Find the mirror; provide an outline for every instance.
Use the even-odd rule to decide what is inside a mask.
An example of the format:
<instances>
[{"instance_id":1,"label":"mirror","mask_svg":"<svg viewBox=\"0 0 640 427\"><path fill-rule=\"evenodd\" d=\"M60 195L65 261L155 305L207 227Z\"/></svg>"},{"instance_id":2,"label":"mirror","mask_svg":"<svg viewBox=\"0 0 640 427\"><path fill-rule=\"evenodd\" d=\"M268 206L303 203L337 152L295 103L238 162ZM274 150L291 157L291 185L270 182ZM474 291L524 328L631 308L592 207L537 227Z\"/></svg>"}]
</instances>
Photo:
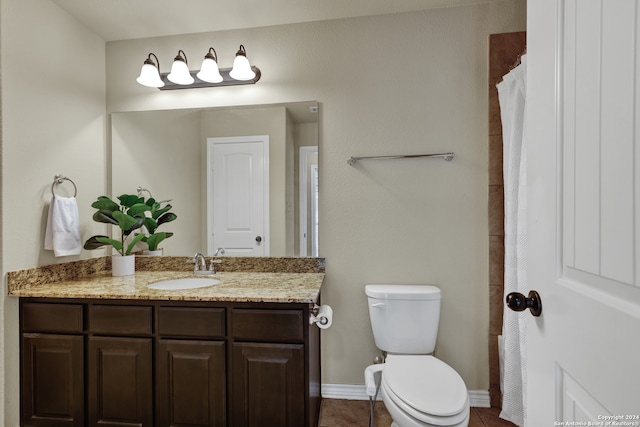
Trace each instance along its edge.
<instances>
[{"instance_id":1,"label":"mirror","mask_svg":"<svg viewBox=\"0 0 640 427\"><path fill-rule=\"evenodd\" d=\"M215 249L232 243L219 243L220 234L214 223L224 216L224 226L234 232L250 234L255 230L245 230L246 225L243 219L253 217L242 204L243 197L237 197L239 201L230 198L249 190L241 175L226 174L229 192L222 203L215 189L222 180L215 172L223 169L214 159L220 157L217 143L267 136L264 151L265 172L264 177L263 231L251 236L252 246L262 246L263 253L245 253L243 248L227 251L226 255L303 256L318 256L318 102L298 102L285 104L111 113L111 190L114 197L124 193L135 194L139 187L145 190L141 194L147 198L150 194L157 200L170 200L178 220L160 226L159 230L175 232L173 236L161 244L165 255L187 255L197 252L213 255ZM215 214L221 207L228 215ZM258 199L251 193L245 193L250 195L247 200Z\"/></svg>"}]
</instances>

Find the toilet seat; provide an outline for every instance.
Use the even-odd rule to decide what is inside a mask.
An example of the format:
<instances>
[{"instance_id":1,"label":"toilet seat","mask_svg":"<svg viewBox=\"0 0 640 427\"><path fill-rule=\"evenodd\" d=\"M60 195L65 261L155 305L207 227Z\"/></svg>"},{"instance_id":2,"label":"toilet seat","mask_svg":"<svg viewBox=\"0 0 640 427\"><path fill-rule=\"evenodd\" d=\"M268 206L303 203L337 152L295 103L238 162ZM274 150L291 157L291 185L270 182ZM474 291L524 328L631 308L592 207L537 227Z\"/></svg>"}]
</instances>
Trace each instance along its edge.
<instances>
[{"instance_id":1,"label":"toilet seat","mask_svg":"<svg viewBox=\"0 0 640 427\"><path fill-rule=\"evenodd\" d=\"M388 355L382 375L382 387L383 391L391 401L407 414L419 421L432 425L443 426L457 425L463 422L469 415L468 393L464 382L457 372L448 365L432 356L418 355Z\"/></svg>"}]
</instances>

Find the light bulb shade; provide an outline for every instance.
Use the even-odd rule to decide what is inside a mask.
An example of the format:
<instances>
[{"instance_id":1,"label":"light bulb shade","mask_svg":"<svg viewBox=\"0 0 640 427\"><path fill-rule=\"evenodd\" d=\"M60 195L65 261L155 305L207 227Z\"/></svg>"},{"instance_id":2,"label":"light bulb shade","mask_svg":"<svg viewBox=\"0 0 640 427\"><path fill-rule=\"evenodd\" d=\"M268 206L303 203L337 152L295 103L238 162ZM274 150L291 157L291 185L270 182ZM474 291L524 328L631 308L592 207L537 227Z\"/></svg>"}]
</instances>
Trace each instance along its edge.
<instances>
[{"instance_id":1,"label":"light bulb shade","mask_svg":"<svg viewBox=\"0 0 640 427\"><path fill-rule=\"evenodd\" d=\"M201 69L197 74L198 79L210 83L219 83L223 81L223 77L220 74L218 66L216 62L213 58L205 57L202 63Z\"/></svg>"},{"instance_id":2,"label":"light bulb shade","mask_svg":"<svg viewBox=\"0 0 640 427\"><path fill-rule=\"evenodd\" d=\"M186 54L181 50L179 50L178 55L174 59L172 66L171 71L167 77L170 81L176 84L183 85L188 85L193 84L195 80L191 75L187 63Z\"/></svg>"},{"instance_id":3,"label":"light bulb shade","mask_svg":"<svg viewBox=\"0 0 640 427\"><path fill-rule=\"evenodd\" d=\"M170 74L166 76L170 81L176 84L185 85L190 85L195 81L191 75L188 68L187 64L183 61L179 60L175 60L173 63Z\"/></svg>"},{"instance_id":4,"label":"light bulb shade","mask_svg":"<svg viewBox=\"0 0 640 427\"><path fill-rule=\"evenodd\" d=\"M140 74L135 80L140 84L149 87L157 87L155 88L163 87L165 84L163 80L161 79L158 68L154 62L150 58L152 54L150 54L148 58L144 61Z\"/></svg>"},{"instance_id":5,"label":"light bulb shade","mask_svg":"<svg viewBox=\"0 0 640 427\"><path fill-rule=\"evenodd\" d=\"M249 61L246 57L246 53L243 45L241 45L235 57L233 67L229 74L232 79L239 80L251 80L255 77L255 73L251 68Z\"/></svg>"}]
</instances>

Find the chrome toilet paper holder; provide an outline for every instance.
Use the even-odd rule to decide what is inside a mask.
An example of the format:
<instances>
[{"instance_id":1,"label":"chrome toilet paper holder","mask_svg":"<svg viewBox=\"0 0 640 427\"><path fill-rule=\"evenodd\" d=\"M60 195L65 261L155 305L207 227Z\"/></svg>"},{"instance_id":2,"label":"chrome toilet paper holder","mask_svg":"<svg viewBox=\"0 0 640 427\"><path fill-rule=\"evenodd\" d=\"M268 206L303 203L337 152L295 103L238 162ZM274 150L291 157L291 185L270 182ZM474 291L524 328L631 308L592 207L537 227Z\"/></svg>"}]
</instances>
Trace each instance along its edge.
<instances>
[{"instance_id":1,"label":"chrome toilet paper holder","mask_svg":"<svg viewBox=\"0 0 640 427\"><path fill-rule=\"evenodd\" d=\"M329 321L326 317L317 317L320 311L321 306L318 306L320 305L314 303L314 306L310 309L309 324L319 323L317 324L322 325L326 325L330 322Z\"/></svg>"}]
</instances>

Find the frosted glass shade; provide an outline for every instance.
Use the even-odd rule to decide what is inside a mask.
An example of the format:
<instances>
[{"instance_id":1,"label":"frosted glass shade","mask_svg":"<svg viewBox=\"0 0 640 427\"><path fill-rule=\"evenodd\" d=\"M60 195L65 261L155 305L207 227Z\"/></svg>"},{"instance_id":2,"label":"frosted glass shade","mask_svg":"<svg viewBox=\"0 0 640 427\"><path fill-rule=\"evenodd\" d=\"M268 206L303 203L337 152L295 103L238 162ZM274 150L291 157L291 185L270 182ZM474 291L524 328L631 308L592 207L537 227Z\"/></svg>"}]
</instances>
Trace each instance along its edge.
<instances>
[{"instance_id":1,"label":"frosted glass shade","mask_svg":"<svg viewBox=\"0 0 640 427\"><path fill-rule=\"evenodd\" d=\"M217 64L215 60L211 58L205 58L202 63L201 69L197 74L198 79L210 83L219 83L223 81L223 77L221 75Z\"/></svg>"},{"instance_id":2,"label":"frosted glass shade","mask_svg":"<svg viewBox=\"0 0 640 427\"><path fill-rule=\"evenodd\" d=\"M251 68L250 64L245 55L237 54L234 60L233 67L229 74L233 79L238 80L250 80L255 78L255 72Z\"/></svg>"},{"instance_id":3,"label":"frosted glass shade","mask_svg":"<svg viewBox=\"0 0 640 427\"><path fill-rule=\"evenodd\" d=\"M157 87L155 88L163 87L165 84L160 77L158 69L154 64L145 62L141 69L140 75L135 80L140 84L149 87Z\"/></svg>"},{"instance_id":4,"label":"frosted glass shade","mask_svg":"<svg viewBox=\"0 0 640 427\"><path fill-rule=\"evenodd\" d=\"M167 77L170 81L176 84L183 85L188 85L193 84L195 80L191 75L187 65L184 61L180 60L174 60L172 66L171 71Z\"/></svg>"}]
</instances>

